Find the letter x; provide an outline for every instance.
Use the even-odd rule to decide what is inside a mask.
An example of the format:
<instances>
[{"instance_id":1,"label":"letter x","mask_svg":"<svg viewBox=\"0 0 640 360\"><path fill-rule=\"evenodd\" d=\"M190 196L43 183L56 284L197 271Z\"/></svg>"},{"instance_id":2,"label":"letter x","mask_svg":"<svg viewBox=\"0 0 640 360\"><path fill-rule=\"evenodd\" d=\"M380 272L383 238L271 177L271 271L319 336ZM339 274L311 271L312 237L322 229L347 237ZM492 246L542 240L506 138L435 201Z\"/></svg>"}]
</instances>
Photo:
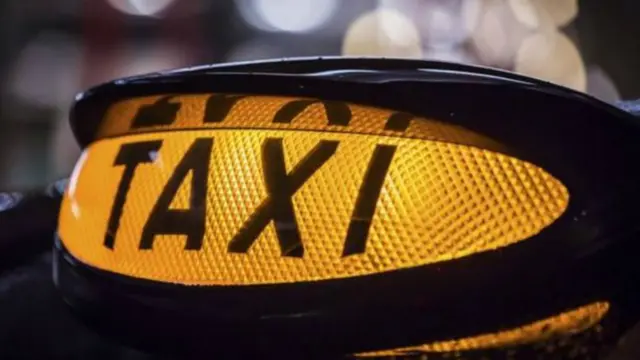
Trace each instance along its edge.
<instances>
[{"instance_id":1,"label":"letter x","mask_svg":"<svg viewBox=\"0 0 640 360\"><path fill-rule=\"evenodd\" d=\"M263 144L262 153L263 174L268 196L244 224L229 244L228 249L229 253L246 253L269 223L273 219L282 256L295 257L303 257L304 249L299 232L292 201L292 197L302 186L335 152L339 141L332 141L322 140L299 162L288 175L286 171L282 138L267 138Z\"/></svg>"}]
</instances>

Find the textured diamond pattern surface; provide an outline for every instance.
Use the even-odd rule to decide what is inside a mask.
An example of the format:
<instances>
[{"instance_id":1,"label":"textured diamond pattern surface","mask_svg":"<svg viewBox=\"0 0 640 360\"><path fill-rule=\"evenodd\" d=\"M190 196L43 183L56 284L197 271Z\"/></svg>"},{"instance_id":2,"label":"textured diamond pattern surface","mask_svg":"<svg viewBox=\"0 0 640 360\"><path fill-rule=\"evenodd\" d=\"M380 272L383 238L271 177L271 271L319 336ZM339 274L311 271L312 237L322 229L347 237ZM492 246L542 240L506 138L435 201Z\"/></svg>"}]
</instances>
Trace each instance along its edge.
<instances>
[{"instance_id":1,"label":"textured diamond pattern surface","mask_svg":"<svg viewBox=\"0 0 640 360\"><path fill-rule=\"evenodd\" d=\"M311 131L203 129L199 130L140 134L98 141L87 150L83 164L79 165L63 203L60 222L61 237L70 251L81 260L99 268L140 278L194 285L258 284L317 280L364 275L437 262L507 246L535 235L561 215L568 204L568 192L560 182L541 169L528 163L490 151L450 143L384 136ZM266 138L282 138L288 172L321 140L339 141L337 151L293 196L294 210L305 251L304 258L281 257L273 221L269 224L246 254L226 252L229 242L262 201L268 196L263 177L262 146ZM177 164L195 139L210 136L214 139L208 178L206 230L202 250L184 250L186 235L158 235L151 250L138 250L142 229L156 200ZM397 149L385 179L372 221L365 253L346 257L341 255L358 192L374 149L377 144L395 145ZM122 143L162 139L163 143L153 162L138 165L128 194L112 251L102 245L114 196L123 172L123 166L112 166ZM172 208L188 208L188 199L173 199ZM188 182L184 182L177 197L188 197Z\"/></svg>"},{"instance_id":2,"label":"textured diamond pattern surface","mask_svg":"<svg viewBox=\"0 0 640 360\"><path fill-rule=\"evenodd\" d=\"M388 110L353 104L343 104L349 108L351 116L348 126L328 125L325 107L320 103L312 103L292 119L290 123L274 123L274 117L285 105L301 98L266 96L246 96L237 101L222 122L204 123L207 100L212 94L174 96L170 98L169 102L182 104L172 124L131 129L131 124L139 109L144 106L148 106L165 97L165 95L135 98L122 101L113 105L105 117L98 134L98 138L139 132L146 132L156 130L205 128L221 129L225 128L303 130L341 132L341 133L395 136L428 140L437 140L460 144L479 146L484 149L500 150L503 146L488 138L460 127L421 117L413 117L409 127L404 131L384 130L388 119L394 112Z\"/></svg>"}]
</instances>

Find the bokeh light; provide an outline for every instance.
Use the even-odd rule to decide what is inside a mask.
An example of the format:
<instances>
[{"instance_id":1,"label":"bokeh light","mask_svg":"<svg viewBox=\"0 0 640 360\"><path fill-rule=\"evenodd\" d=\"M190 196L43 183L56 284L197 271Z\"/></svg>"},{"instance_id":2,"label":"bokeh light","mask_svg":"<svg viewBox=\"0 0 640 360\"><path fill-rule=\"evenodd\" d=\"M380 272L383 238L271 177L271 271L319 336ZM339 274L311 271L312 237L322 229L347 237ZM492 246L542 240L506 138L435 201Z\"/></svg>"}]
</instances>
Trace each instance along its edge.
<instances>
[{"instance_id":1,"label":"bokeh light","mask_svg":"<svg viewBox=\"0 0 640 360\"><path fill-rule=\"evenodd\" d=\"M512 67L515 55L523 40L528 36L530 32L525 26L518 22L506 2L502 0L476 0L482 4L472 6L480 6L479 10L474 10L480 14L478 20L467 20L473 25L475 21L475 27L472 32L472 44L476 51L481 62L486 65L507 68Z\"/></svg>"},{"instance_id":2,"label":"bokeh light","mask_svg":"<svg viewBox=\"0 0 640 360\"><path fill-rule=\"evenodd\" d=\"M338 0L239 0L236 3L242 17L247 23L256 28L265 31L278 31L298 33L305 33L317 29L327 22L337 10L338 6Z\"/></svg>"},{"instance_id":3,"label":"bokeh light","mask_svg":"<svg viewBox=\"0 0 640 360\"><path fill-rule=\"evenodd\" d=\"M462 25L465 31L470 34L476 30L485 6L485 0L461 0L461 10Z\"/></svg>"},{"instance_id":4,"label":"bokeh light","mask_svg":"<svg viewBox=\"0 0 640 360\"><path fill-rule=\"evenodd\" d=\"M112 7L128 15L158 17L176 0L107 0Z\"/></svg>"},{"instance_id":5,"label":"bokeh light","mask_svg":"<svg viewBox=\"0 0 640 360\"><path fill-rule=\"evenodd\" d=\"M380 56L414 58L420 58L422 54L422 48L420 34L413 21L401 12L393 9L378 9L362 15L350 25L343 40L342 55L365 56Z\"/></svg>"},{"instance_id":6,"label":"bokeh light","mask_svg":"<svg viewBox=\"0 0 640 360\"><path fill-rule=\"evenodd\" d=\"M16 183L29 185L33 175L33 183L51 179L52 173L63 176L77 151L66 120L69 105L78 91L115 78L168 69L227 61L246 61L282 57L347 55L423 59L488 66L536 77L584 92L609 103L636 97L638 52L633 50L639 23L632 18L640 11L640 1L598 2L594 0L238 0L221 1L201 0L65 0L61 2L7 0L1 13L5 48L2 71L3 79L0 96L5 137L0 137L0 169L5 175L0 177L0 186L16 174ZM13 152L23 149L38 153L39 163L28 164Z\"/></svg>"},{"instance_id":7,"label":"bokeh light","mask_svg":"<svg viewBox=\"0 0 640 360\"><path fill-rule=\"evenodd\" d=\"M469 35L461 9L463 5L460 0L443 1L423 0L379 0L379 8L390 9L397 10L413 21L421 36L423 48L452 48L458 46L464 42Z\"/></svg>"},{"instance_id":8,"label":"bokeh light","mask_svg":"<svg viewBox=\"0 0 640 360\"><path fill-rule=\"evenodd\" d=\"M59 108L65 108L69 105L74 94L80 86L80 75L77 71L82 61L82 49L74 38L64 33L58 32L45 32L38 35L24 47L15 60L8 85L10 93L18 97L23 101L28 104Z\"/></svg>"},{"instance_id":9,"label":"bokeh light","mask_svg":"<svg viewBox=\"0 0 640 360\"><path fill-rule=\"evenodd\" d=\"M563 27L572 21L578 14L578 0L507 0L518 21L531 28L541 28L549 26Z\"/></svg>"},{"instance_id":10,"label":"bokeh light","mask_svg":"<svg viewBox=\"0 0 640 360\"><path fill-rule=\"evenodd\" d=\"M556 30L547 30L549 31L536 32L524 40L517 53L515 65L515 71L527 75L539 78L580 91L586 91L586 75L585 66L579 51L573 42L564 34Z\"/></svg>"},{"instance_id":11,"label":"bokeh light","mask_svg":"<svg viewBox=\"0 0 640 360\"><path fill-rule=\"evenodd\" d=\"M610 76L599 66L590 66L587 70L587 93L601 100L612 104L622 100L619 91Z\"/></svg>"}]
</instances>

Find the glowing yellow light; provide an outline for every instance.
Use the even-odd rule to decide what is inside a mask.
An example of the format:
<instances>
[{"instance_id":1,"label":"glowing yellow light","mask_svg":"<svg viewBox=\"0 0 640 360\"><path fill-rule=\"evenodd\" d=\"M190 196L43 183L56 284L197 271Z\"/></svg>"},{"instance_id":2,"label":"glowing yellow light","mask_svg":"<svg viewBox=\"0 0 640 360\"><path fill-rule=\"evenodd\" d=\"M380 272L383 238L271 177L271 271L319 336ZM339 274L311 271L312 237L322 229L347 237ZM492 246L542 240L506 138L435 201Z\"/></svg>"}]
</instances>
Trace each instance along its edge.
<instances>
[{"instance_id":1,"label":"glowing yellow light","mask_svg":"<svg viewBox=\"0 0 640 360\"><path fill-rule=\"evenodd\" d=\"M319 103L306 99L248 96L235 101L223 118L216 118L205 106L214 95L206 94L170 98L152 97L129 100L114 105L106 117L98 140L87 149L84 162L76 170L75 190L64 197L58 229L64 244L76 258L98 268L138 278L193 285L242 285L321 280L366 275L449 260L514 244L538 233L564 213L570 195L562 183L537 166L497 152L501 146L466 129L387 110L341 103ZM135 156L144 157L132 173L117 228L110 228L115 199L126 172L120 157L124 147L143 144L149 149ZM204 211L201 236L168 231L168 226L181 227L180 221L166 221L149 226L158 207L164 211L190 211ZM265 222L249 243L235 242L260 217ZM291 205L289 220L279 220L270 204L276 201L282 206ZM300 235L294 248L281 241L294 230ZM176 189L164 204L159 200L170 184ZM144 118L155 123L142 126L138 115L145 112L154 116ZM144 105L164 103L165 115ZM82 218L73 217L72 203L82 210ZM370 213L358 210L361 203L371 203ZM354 247L346 246L359 236L364 243ZM195 179L202 179L204 190L194 188ZM105 246L107 234L112 236L112 248ZM167 112L172 113L171 123L162 122ZM154 225L165 230L147 234ZM278 117L285 113L293 117L285 121ZM187 160L200 150L197 161ZM277 175L281 179L271 184L269 179Z\"/></svg>"},{"instance_id":2,"label":"glowing yellow light","mask_svg":"<svg viewBox=\"0 0 640 360\"><path fill-rule=\"evenodd\" d=\"M513 329L503 330L498 332L454 340L440 341L428 344L389 350L365 353L356 355L360 357L401 356L405 354L420 352L451 352L493 348L507 347L543 341L556 337L565 336L585 331L599 323L609 309L609 302L596 302L561 314Z\"/></svg>"}]
</instances>

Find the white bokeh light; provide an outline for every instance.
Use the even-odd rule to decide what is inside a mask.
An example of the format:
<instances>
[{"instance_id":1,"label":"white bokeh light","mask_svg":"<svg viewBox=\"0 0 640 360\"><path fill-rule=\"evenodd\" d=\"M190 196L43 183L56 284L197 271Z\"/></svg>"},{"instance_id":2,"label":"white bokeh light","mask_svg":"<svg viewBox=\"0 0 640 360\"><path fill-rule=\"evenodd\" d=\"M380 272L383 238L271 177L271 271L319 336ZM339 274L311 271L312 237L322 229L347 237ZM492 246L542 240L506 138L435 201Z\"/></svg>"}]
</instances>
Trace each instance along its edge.
<instances>
[{"instance_id":1,"label":"white bokeh light","mask_svg":"<svg viewBox=\"0 0 640 360\"><path fill-rule=\"evenodd\" d=\"M445 2L439 2L426 8L420 16L420 28L424 34L426 46L432 48L451 48L459 45L465 41L469 36L470 32L465 24L465 19L461 4L450 0Z\"/></svg>"},{"instance_id":2,"label":"white bokeh light","mask_svg":"<svg viewBox=\"0 0 640 360\"><path fill-rule=\"evenodd\" d=\"M246 22L254 27L264 31L276 31L298 33L303 33L312 31L317 29L326 23L332 16L338 8L338 0L239 0L237 5L241 15Z\"/></svg>"},{"instance_id":3,"label":"white bokeh light","mask_svg":"<svg viewBox=\"0 0 640 360\"><path fill-rule=\"evenodd\" d=\"M504 68L512 68L515 56L523 40L531 34L531 30L516 20L508 5L503 0L476 0L477 4L481 8L475 8L474 12L478 14L478 18L469 20L474 28L471 35L472 43L481 62L486 65Z\"/></svg>"},{"instance_id":4,"label":"white bokeh light","mask_svg":"<svg viewBox=\"0 0 640 360\"><path fill-rule=\"evenodd\" d=\"M110 5L116 9L128 15L141 16L149 16L154 17L158 16L172 4L176 0L107 0Z\"/></svg>"},{"instance_id":5,"label":"white bokeh light","mask_svg":"<svg viewBox=\"0 0 640 360\"><path fill-rule=\"evenodd\" d=\"M464 28L467 33L473 33L477 28L481 18L482 13L485 5L483 0L462 0L460 12L461 12L462 22Z\"/></svg>"},{"instance_id":6,"label":"white bokeh light","mask_svg":"<svg viewBox=\"0 0 640 360\"><path fill-rule=\"evenodd\" d=\"M462 9L464 5L458 1L436 1L414 0L378 0L378 9L391 9L399 12L414 22L420 33L422 45L425 49L436 48L453 48L461 44L468 38L470 33L465 25L465 19Z\"/></svg>"}]
</instances>

